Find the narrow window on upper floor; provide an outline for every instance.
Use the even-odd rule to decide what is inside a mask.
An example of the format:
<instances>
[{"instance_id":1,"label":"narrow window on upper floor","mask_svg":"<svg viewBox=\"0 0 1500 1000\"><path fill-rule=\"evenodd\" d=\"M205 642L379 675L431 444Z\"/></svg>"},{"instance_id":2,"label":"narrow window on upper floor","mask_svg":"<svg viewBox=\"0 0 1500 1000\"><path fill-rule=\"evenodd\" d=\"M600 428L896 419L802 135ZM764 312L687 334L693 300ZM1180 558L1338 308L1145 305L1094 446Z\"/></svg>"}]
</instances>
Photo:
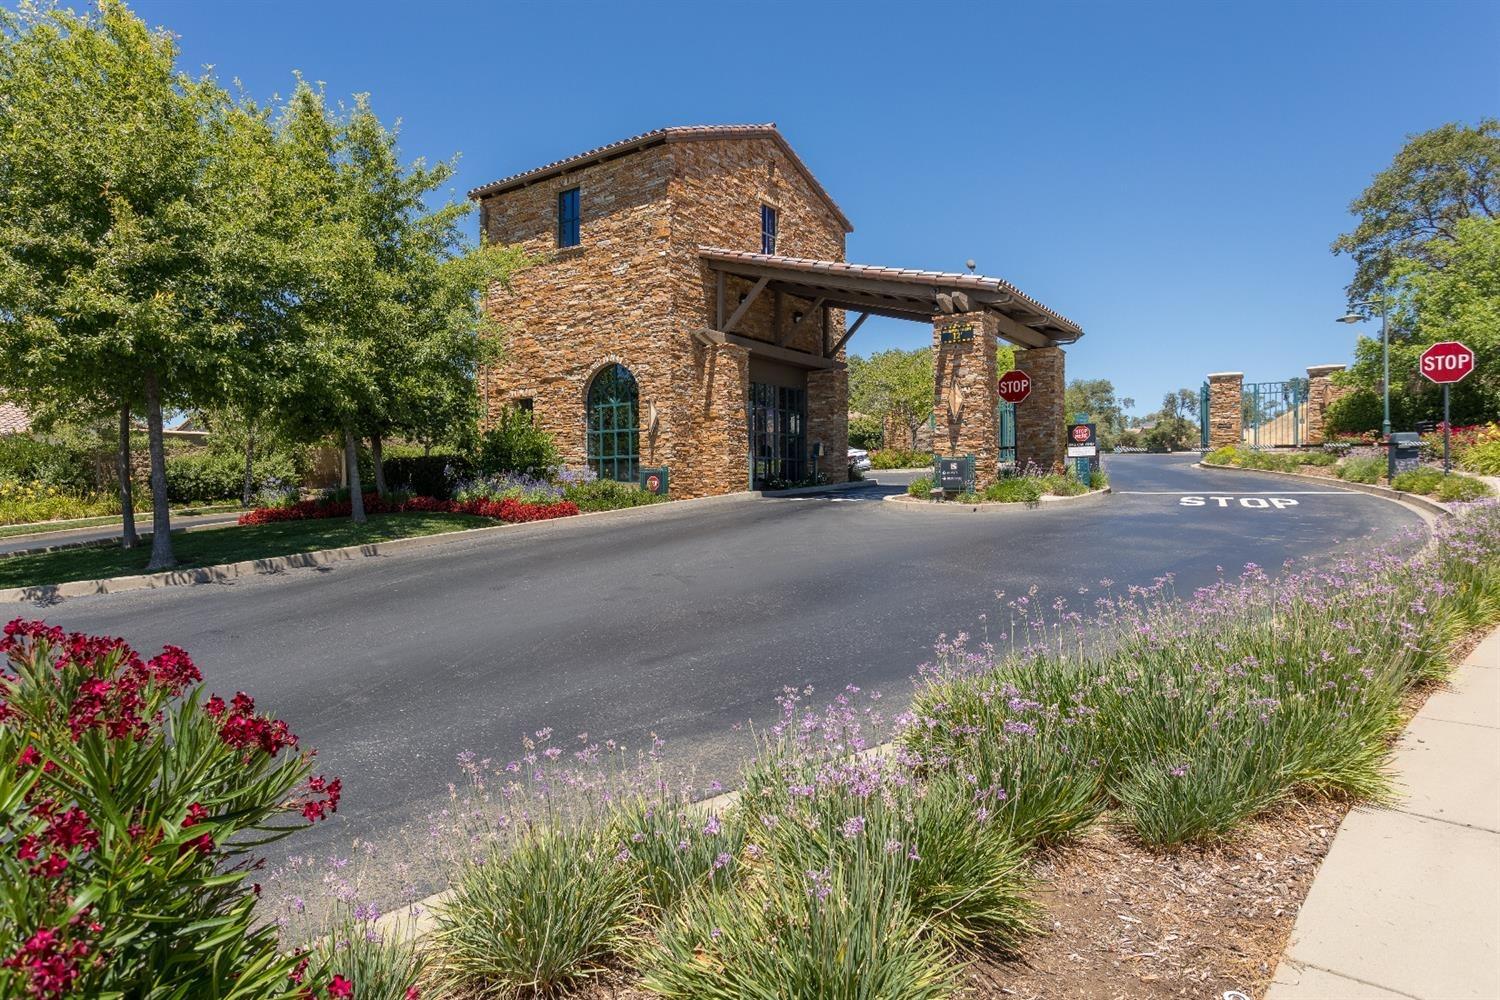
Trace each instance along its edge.
<instances>
[{"instance_id":1,"label":"narrow window on upper floor","mask_svg":"<svg viewBox=\"0 0 1500 1000\"><path fill-rule=\"evenodd\" d=\"M778 210L768 205L762 205L761 213L762 233L762 244L761 253L769 255L776 254L777 238Z\"/></svg>"},{"instance_id":2,"label":"narrow window on upper floor","mask_svg":"<svg viewBox=\"0 0 1500 1000\"><path fill-rule=\"evenodd\" d=\"M581 242L580 227L580 189L575 187L559 193L557 207L557 246L561 248L577 246Z\"/></svg>"}]
</instances>

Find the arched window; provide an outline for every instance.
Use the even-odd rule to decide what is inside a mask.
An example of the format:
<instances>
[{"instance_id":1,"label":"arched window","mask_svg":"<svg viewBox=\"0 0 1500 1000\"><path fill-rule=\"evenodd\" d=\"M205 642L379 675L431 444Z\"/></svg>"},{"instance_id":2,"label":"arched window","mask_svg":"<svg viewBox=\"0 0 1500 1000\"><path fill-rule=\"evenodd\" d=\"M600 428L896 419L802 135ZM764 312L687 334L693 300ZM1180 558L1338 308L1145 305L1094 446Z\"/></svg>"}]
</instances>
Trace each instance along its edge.
<instances>
[{"instance_id":1,"label":"arched window","mask_svg":"<svg viewBox=\"0 0 1500 1000\"><path fill-rule=\"evenodd\" d=\"M587 396L587 447L588 463L601 478L634 483L638 479L639 460L638 437L638 388L635 378L627 368L618 364L611 364L601 369L591 381Z\"/></svg>"}]
</instances>

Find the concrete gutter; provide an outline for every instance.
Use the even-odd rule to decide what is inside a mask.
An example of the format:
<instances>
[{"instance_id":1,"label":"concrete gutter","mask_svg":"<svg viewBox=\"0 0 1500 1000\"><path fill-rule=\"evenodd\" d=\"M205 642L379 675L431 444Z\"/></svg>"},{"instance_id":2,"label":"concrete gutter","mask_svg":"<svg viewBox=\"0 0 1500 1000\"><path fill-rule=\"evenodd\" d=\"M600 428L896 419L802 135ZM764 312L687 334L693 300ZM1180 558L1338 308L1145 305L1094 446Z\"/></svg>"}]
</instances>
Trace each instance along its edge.
<instances>
[{"instance_id":1,"label":"concrete gutter","mask_svg":"<svg viewBox=\"0 0 1500 1000\"><path fill-rule=\"evenodd\" d=\"M485 540L500 533L529 535L567 529L569 525L590 524L655 516L666 511L688 507L752 501L761 497L761 492L742 492L596 512L521 524L505 524L286 555L197 568L111 578L0 589L0 602L25 602L50 603L67 598L178 586L227 582L242 577L274 574L297 568L308 568L462 541ZM814 492L832 488L817 487Z\"/></svg>"},{"instance_id":2,"label":"concrete gutter","mask_svg":"<svg viewBox=\"0 0 1500 1000\"><path fill-rule=\"evenodd\" d=\"M1432 695L1411 722L1397 746L1394 771L1406 794L1391 808L1356 807L1344 820L1303 904L1266 1000L1323 1000L1334 997L1374 1000L1492 1000L1500 995L1500 631L1490 633L1452 676L1449 687Z\"/></svg>"},{"instance_id":3,"label":"concrete gutter","mask_svg":"<svg viewBox=\"0 0 1500 1000\"><path fill-rule=\"evenodd\" d=\"M1267 475L1304 483L1319 483L1341 489L1378 496L1419 508L1427 513L1450 517L1453 511L1446 505L1425 496L1371 484L1349 482L1335 477L1326 477L1267 470L1261 470L1201 463L1195 463L1193 467L1205 470Z\"/></svg>"},{"instance_id":4,"label":"concrete gutter","mask_svg":"<svg viewBox=\"0 0 1500 1000\"><path fill-rule=\"evenodd\" d=\"M1100 501L1112 492L1109 487L1074 496L1043 496L1036 503L1013 502L956 503L952 501L936 502L903 494L888 495L882 499L892 504L892 509L939 514L1001 514L1027 510L1032 510L1064 504L1074 504Z\"/></svg>"}]
</instances>

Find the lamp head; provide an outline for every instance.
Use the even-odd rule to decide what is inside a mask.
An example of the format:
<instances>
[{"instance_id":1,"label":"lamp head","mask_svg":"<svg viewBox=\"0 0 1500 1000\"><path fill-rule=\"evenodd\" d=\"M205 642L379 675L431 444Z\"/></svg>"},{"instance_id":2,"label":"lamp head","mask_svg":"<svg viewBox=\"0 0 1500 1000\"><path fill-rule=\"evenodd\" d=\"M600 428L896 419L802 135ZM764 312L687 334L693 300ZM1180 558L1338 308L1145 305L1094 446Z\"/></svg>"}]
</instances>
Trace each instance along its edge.
<instances>
[{"instance_id":1,"label":"lamp head","mask_svg":"<svg viewBox=\"0 0 1500 1000\"><path fill-rule=\"evenodd\" d=\"M1361 322L1365 318L1351 311L1337 319L1337 322L1349 324Z\"/></svg>"}]
</instances>

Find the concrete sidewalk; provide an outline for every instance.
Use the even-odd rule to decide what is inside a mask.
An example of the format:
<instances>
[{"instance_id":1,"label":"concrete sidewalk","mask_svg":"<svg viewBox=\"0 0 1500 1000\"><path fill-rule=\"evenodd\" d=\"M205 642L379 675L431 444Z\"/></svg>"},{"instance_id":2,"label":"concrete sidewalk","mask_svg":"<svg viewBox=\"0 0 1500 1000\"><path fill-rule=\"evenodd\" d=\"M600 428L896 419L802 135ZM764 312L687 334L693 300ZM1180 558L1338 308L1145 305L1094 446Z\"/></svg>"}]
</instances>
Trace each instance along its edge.
<instances>
[{"instance_id":1,"label":"concrete sidewalk","mask_svg":"<svg viewBox=\"0 0 1500 1000\"><path fill-rule=\"evenodd\" d=\"M1265 1000L1447 1000L1500 998L1500 630L1492 631L1451 678L1451 689L1433 694L1400 739L1394 763L1403 794L1400 803L1390 809L1357 808L1345 819L1297 918L1290 942Z\"/></svg>"}]
</instances>

